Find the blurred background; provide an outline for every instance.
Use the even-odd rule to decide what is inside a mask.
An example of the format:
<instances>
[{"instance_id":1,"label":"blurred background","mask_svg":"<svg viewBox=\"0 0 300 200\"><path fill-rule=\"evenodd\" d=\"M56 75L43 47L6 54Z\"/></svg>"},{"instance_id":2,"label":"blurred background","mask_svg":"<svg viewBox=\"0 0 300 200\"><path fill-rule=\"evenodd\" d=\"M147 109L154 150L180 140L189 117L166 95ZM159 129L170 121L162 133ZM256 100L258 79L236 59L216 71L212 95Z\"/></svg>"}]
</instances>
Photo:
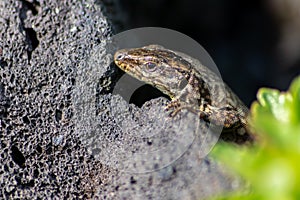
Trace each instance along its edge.
<instances>
[{"instance_id":1,"label":"blurred background","mask_svg":"<svg viewBox=\"0 0 300 200\"><path fill-rule=\"evenodd\" d=\"M133 28L152 26L173 29L185 34L193 38L207 50L217 65L224 81L229 85L248 106L256 99L256 93L259 87L268 87L277 88L281 90L286 90L291 81L300 71L300 1L296 0L247 0L243 1L237 0L166 0L122 0L120 3L120 9L125 23L119 31L127 30Z\"/></svg>"}]
</instances>

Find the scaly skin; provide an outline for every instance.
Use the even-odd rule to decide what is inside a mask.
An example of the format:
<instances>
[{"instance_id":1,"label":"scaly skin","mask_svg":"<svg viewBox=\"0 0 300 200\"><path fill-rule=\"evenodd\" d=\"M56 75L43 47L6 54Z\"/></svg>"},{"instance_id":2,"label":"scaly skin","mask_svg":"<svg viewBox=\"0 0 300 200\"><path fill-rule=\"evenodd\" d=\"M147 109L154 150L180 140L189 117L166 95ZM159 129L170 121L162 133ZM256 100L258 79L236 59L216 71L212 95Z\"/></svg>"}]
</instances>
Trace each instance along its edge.
<instances>
[{"instance_id":1,"label":"scaly skin","mask_svg":"<svg viewBox=\"0 0 300 200\"><path fill-rule=\"evenodd\" d=\"M126 49L119 50L115 53L114 58L115 64L121 69L138 80L142 81L155 87L170 97L172 101L166 107L167 110L172 110L171 116L175 116L181 109L186 109L199 115L200 118L215 124L224 126L223 131L234 131L241 135L245 133L247 124L247 118L249 111L247 107L242 102L222 80L214 73L209 69L203 65L197 60L185 54L167 49L158 45L151 45L140 48Z\"/></svg>"}]
</instances>

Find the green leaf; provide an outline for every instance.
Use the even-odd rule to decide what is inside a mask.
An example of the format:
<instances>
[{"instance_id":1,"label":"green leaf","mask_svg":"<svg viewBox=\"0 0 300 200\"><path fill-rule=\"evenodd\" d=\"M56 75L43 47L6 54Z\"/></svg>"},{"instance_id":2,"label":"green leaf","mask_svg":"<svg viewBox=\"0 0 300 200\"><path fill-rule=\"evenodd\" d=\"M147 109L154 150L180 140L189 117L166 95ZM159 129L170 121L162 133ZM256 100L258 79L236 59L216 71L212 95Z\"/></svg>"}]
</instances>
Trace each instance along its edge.
<instances>
[{"instance_id":1,"label":"green leaf","mask_svg":"<svg viewBox=\"0 0 300 200\"><path fill-rule=\"evenodd\" d=\"M291 108L294 112L292 114L292 122L296 125L300 125L300 77L296 78L295 79L292 83L289 90L293 99L293 103Z\"/></svg>"},{"instance_id":2,"label":"green leaf","mask_svg":"<svg viewBox=\"0 0 300 200\"><path fill-rule=\"evenodd\" d=\"M251 185L251 192L247 192L239 191L214 198L215 199L230 199L243 200L247 199L264 200L295 200L300 199L300 144L300 75L292 83L288 92L281 92L275 89L261 88L258 92L257 97L257 101L253 102L251 109L251 127L258 136L259 140L251 146L243 147L239 147L220 142L213 150L211 155L219 160L233 170L243 178Z\"/></svg>"},{"instance_id":3,"label":"green leaf","mask_svg":"<svg viewBox=\"0 0 300 200\"><path fill-rule=\"evenodd\" d=\"M255 116L258 116L267 114L272 115L279 121L285 122L289 122L291 118L291 115L289 107L291 106L292 98L292 96L288 93L281 93L277 90L265 88L261 88L258 92L257 96L258 100L258 105L254 108L255 110L253 111Z\"/></svg>"}]
</instances>

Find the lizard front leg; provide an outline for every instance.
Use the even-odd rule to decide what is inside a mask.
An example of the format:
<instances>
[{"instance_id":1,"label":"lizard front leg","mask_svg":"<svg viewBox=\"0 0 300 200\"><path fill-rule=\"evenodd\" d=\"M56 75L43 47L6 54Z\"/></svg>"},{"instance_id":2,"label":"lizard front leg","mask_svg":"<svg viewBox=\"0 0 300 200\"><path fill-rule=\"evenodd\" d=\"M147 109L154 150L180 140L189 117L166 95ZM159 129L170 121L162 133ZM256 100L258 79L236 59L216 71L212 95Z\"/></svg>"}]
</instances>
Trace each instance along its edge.
<instances>
[{"instance_id":1,"label":"lizard front leg","mask_svg":"<svg viewBox=\"0 0 300 200\"><path fill-rule=\"evenodd\" d=\"M206 113L190 105L180 101L179 99L176 99L172 101L165 107L166 112L167 111L171 110L170 114L168 115L171 117L175 117L181 110L185 109L195 114L201 118L201 119L205 119L209 117L208 113Z\"/></svg>"}]
</instances>

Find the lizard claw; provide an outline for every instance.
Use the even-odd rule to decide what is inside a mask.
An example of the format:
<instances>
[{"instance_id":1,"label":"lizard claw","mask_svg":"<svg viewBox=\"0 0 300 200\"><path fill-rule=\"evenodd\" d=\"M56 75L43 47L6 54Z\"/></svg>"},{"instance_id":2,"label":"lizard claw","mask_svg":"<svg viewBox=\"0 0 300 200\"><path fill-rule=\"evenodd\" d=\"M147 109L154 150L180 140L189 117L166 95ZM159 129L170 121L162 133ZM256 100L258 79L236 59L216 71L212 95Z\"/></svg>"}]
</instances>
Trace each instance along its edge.
<instances>
[{"instance_id":1,"label":"lizard claw","mask_svg":"<svg viewBox=\"0 0 300 200\"><path fill-rule=\"evenodd\" d=\"M173 110L169 113L169 117L175 117L181 109L181 105L179 101L177 100L173 101L170 102L170 103L166 105L165 110L168 111L172 109L175 109Z\"/></svg>"},{"instance_id":2,"label":"lizard claw","mask_svg":"<svg viewBox=\"0 0 300 200\"><path fill-rule=\"evenodd\" d=\"M173 101L172 101L166 105L165 110L167 111L171 109L172 108L176 108L180 107L180 102L177 100Z\"/></svg>"}]
</instances>

